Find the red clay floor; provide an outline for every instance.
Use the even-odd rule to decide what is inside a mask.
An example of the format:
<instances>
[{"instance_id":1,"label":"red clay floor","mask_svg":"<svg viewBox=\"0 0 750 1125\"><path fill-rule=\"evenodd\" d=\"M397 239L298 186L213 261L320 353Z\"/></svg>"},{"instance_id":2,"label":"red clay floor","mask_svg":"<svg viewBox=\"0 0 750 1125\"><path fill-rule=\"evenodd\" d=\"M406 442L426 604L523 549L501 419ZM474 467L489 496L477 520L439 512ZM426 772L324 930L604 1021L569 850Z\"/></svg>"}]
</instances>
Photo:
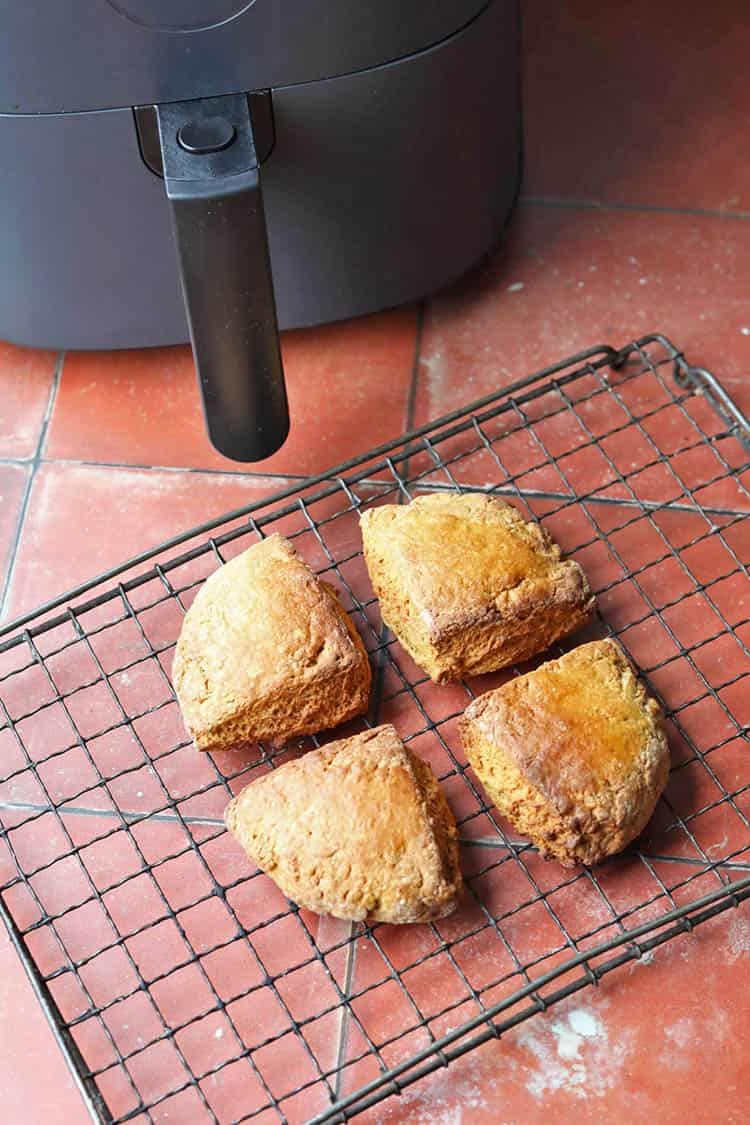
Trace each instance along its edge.
<instances>
[{"instance_id":1,"label":"red clay floor","mask_svg":"<svg viewBox=\"0 0 750 1125\"><path fill-rule=\"evenodd\" d=\"M750 111L750 26L744 5L633 4L614 8L584 0L555 7L533 0L524 5L526 171L522 198L508 235L486 264L449 290L418 305L335 326L287 334L282 344L294 425L287 446L261 467L248 472L214 452L204 435L191 359L187 348L65 355L2 344L0 351L0 581L2 617L8 619L177 531L272 492L290 478L314 473L593 343L621 344L650 330L666 333L697 363L715 372L745 411L750 413L750 180L745 141ZM750 1119L750 1066L744 1044L750 1013L750 909L740 906L541 1015L362 1116L367 1122L500 1123L507 1125L645 1120L741 1123ZM89 1119L5 933L0 934L0 1080L6 1122L77 1125ZM388 1017L392 998L376 989L366 1018L376 1023ZM228 1076L216 1099L250 1098L247 1085ZM416 983L426 997L449 986L438 976ZM294 995L296 1003L319 984L306 979ZM268 1061L268 1082L281 1081L277 1059ZM188 1103L167 1120L193 1121ZM220 1024L203 1030L221 1042Z\"/></svg>"}]
</instances>

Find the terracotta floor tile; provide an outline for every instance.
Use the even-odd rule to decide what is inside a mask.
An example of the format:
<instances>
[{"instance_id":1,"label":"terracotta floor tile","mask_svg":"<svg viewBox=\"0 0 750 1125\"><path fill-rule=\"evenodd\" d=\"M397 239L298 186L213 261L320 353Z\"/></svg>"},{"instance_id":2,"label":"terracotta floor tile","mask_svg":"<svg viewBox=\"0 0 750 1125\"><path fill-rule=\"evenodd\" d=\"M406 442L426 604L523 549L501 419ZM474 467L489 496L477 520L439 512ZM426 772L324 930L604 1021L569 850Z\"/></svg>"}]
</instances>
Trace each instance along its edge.
<instances>
[{"instance_id":1,"label":"terracotta floor tile","mask_svg":"<svg viewBox=\"0 0 750 1125\"><path fill-rule=\"evenodd\" d=\"M301 1037L297 1034L291 1032L266 1046L259 1048L253 1055L254 1061L274 1097L281 1099L290 1095L305 1083L315 1081L319 1076L317 1068Z\"/></svg>"},{"instance_id":2,"label":"terracotta floor tile","mask_svg":"<svg viewBox=\"0 0 750 1125\"><path fill-rule=\"evenodd\" d=\"M120 886L116 886L104 894L103 898L110 916L120 935L128 935L150 926L154 925L168 916L168 908L152 875L145 872L141 874L129 871L127 864L119 864L116 874L116 881L127 880Z\"/></svg>"},{"instance_id":3,"label":"terracotta floor tile","mask_svg":"<svg viewBox=\"0 0 750 1125\"><path fill-rule=\"evenodd\" d=\"M239 1057L243 1050L242 1045L225 1014L217 1011L193 1020L187 1027L177 1033L176 1042L184 1056L193 1074L200 1077L222 1064Z\"/></svg>"},{"instance_id":4,"label":"terracotta floor tile","mask_svg":"<svg viewBox=\"0 0 750 1125\"><path fill-rule=\"evenodd\" d=\"M163 894L172 909L178 911L184 909L191 903L212 893L214 884L204 865L197 854L192 850L158 865L155 876ZM199 919L195 918L192 923L198 931L201 927ZM217 942L222 935L217 932Z\"/></svg>"},{"instance_id":5,"label":"terracotta floor tile","mask_svg":"<svg viewBox=\"0 0 750 1125\"><path fill-rule=\"evenodd\" d=\"M23 498L29 476L30 470L22 466L10 465L0 465L0 589L4 588L8 565L10 560Z\"/></svg>"},{"instance_id":6,"label":"terracotta floor tile","mask_svg":"<svg viewBox=\"0 0 750 1125\"><path fill-rule=\"evenodd\" d=\"M166 919L126 940L127 949L143 979L149 982L181 967L192 959L190 948L173 920Z\"/></svg>"},{"instance_id":7,"label":"terracotta floor tile","mask_svg":"<svg viewBox=\"0 0 750 1125\"><path fill-rule=\"evenodd\" d=\"M327 1082L320 1080L302 1090L298 1094L290 1096L284 1099L280 1106L280 1110L285 1116L290 1125L303 1125L316 1115L330 1106L332 1099L330 1091L330 1078ZM269 1111L266 1120L269 1125L279 1118L275 1111Z\"/></svg>"},{"instance_id":8,"label":"terracotta floor tile","mask_svg":"<svg viewBox=\"0 0 750 1125\"><path fill-rule=\"evenodd\" d=\"M430 926L415 925L397 926L384 926L377 927L376 935L381 950L388 963L398 972L404 972L435 952L440 942L439 934Z\"/></svg>"},{"instance_id":9,"label":"terracotta floor tile","mask_svg":"<svg viewBox=\"0 0 750 1125\"><path fill-rule=\"evenodd\" d=\"M724 786L727 791L735 792L744 785L743 768L745 763L743 751L743 741L741 737L729 742L713 751L707 759L713 772L719 783Z\"/></svg>"},{"instance_id":10,"label":"terracotta floor tile","mask_svg":"<svg viewBox=\"0 0 750 1125\"><path fill-rule=\"evenodd\" d=\"M48 464L42 467L34 483L18 555L18 561L5 611L7 616L20 614L54 595L145 548L213 516L262 498L278 488L278 483L249 478L176 472L155 472Z\"/></svg>"},{"instance_id":11,"label":"terracotta floor tile","mask_svg":"<svg viewBox=\"0 0 750 1125\"><path fill-rule=\"evenodd\" d=\"M221 1000L226 1003L243 995L251 989L255 989L264 979L264 973L249 943L242 937L204 956L201 960L202 967Z\"/></svg>"},{"instance_id":12,"label":"terracotta floor tile","mask_svg":"<svg viewBox=\"0 0 750 1125\"><path fill-rule=\"evenodd\" d=\"M362 1122L395 1125L421 1119L435 1120L462 1112L473 1122L521 1121L541 1125L548 1121L593 1123L601 1120L654 1119L673 1125L694 1114L697 1103L737 1125L750 1113L750 1088L746 1055L734 1046L748 1015L747 997L736 988L737 973L743 971L749 955L747 909L725 914L605 979L598 988L585 990L507 1033L500 1042L491 1042L393 1098L362 1115ZM708 1041L727 1046L722 1056L727 1066L717 1067L714 1051L706 1052L702 1045Z\"/></svg>"},{"instance_id":13,"label":"terracotta floor tile","mask_svg":"<svg viewBox=\"0 0 750 1125\"><path fill-rule=\"evenodd\" d=\"M509 234L487 266L432 302L427 315L422 344L416 416L419 424L596 343L620 344L648 331L661 331L672 337L694 363L708 366L750 407L746 376L750 361L750 335L743 333L747 318L743 295L750 286L750 225L744 221L692 216L554 208L521 205Z\"/></svg>"},{"instance_id":14,"label":"terracotta floor tile","mask_svg":"<svg viewBox=\"0 0 750 1125\"><path fill-rule=\"evenodd\" d=\"M262 958L267 944L271 962L266 967L270 974L286 966L284 947L274 949L274 936L289 942L295 952L295 963L300 964L309 959L306 941L301 927L293 917L287 917L289 908L287 900L272 881L263 875L253 873L247 860L244 856L242 862L244 872L251 876L227 891L227 900L243 928L261 936L266 930L272 931L267 941L259 937L257 947ZM281 931L274 931L274 926L281 926ZM232 847L239 850L233 842Z\"/></svg>"},{"instance_id":15,"label":"terracotta floor tile","mask_svg":"<svg viewBox=\"0 0 750 1125\"><path fill-rule=\"evenodd\" d=\"M198 1075L233 1059L243 1050L235 1034L257 1049L258 1063L279 1098L309 1081L317 1081L309 1095L317 1104L325 1094L315 1062L330 1069L336 1042L338 995L322 961L312 960L315 949L305 935L305 924L315 937L316 919L290 915L273 922L274 894L265 894L259 906L271 923L256 930L250 940L264 960L261 964L247 940L242 937L193 850L181 856L187 837L179 825L139 822L131 830L147 861L157 865L151 873L139 873L132 842L122 855L116 841L128 842L121 830L106 834L107 855L118 856L119 885L113 887L110 870L96 862L96 842L82 849L81 860L58 856L66 841L54 819L40 831L36 821L23 820L8 837L24 865L35 871L43 863L51 863L32 878L32 885L46 911L63 914L54 926L73 958L86 961L80 971L82 983L96 1004L107 1006L104 1022L119 1051L132 1054L127 1069L145 1097L160 1097L180 1083L183 1072L179 1054L170 1044L157 1043L166 1025L179 1028L175 1043ZM92 1026L88 1035L82 1027L80 1045L90 1066L106 1066L112 1061L102 1027ZM101 1083L117 1105L130 1105L127 1083L113 1075ZM60 965L55 945L48 950L35 939L34 954L47 973ZM81 991L76 997L58 996L69 1017L86 1012L88 1001ZM322 925L318 945L325 950L342 939L340 925ZM153 988L152 998L135 991L133 964ZM103 903L90 902L89 874L103 894ZM264 984L267 972L281 973L274 988ZM200 957L204 971L187 963L193 952ZM304 1120L303 1112L289 1107L289 1120ZM301 1034L290 1034L294 1020L302 1021ZM28 841L21 834L36 824L37 830ZM13 897L13 910L23 918L23 907ZM300 966L292 974L286 971L291 960ZM342 962L337 975L342 983L346 972ZM80 818L69 815L62 818L65 825ZM178 912L174 919L165 916L170 907ZM192 907L188 902L202 895L203 901ZM339 952L332 949L328 956L336 962ZM273 889L266 879L252 881ZM225 1015L217 1011L229 999ZM87 833L96 840L102 829Z\"/></svg>"},{"instance_id":16,"label":"terracotta floor tile","mask_svg":"<svg viewBox=\"0 0 750 1125\"><path fill-rule=\"evenodd\" d=\"M298 966L302 967L315 956L313 947L297 914L293 912L278 920L256 930L252 936L252 944L267 974L273 978ZM257 881L267 883L267 877L263 876ZM288 903L284 898L284 910L288 911ZM273 902L276 896L267 896Z\"/></svg>"},{"instance_id":17,"label":"terracotta floor tile","mask_svg":"<svg viewBox=\"0 0 750 1125\"><path fill-rule=\"evenodd\" d=\"M470 995L470 989L462 976L460 966L445 953L426 959L420 964L402 973L402 980L416 1006L423 1017L429 1019L449 1007L456 1005Z\"/></svg>"},{"instance_id":18,"label":"terracotta floor tile","mask_svg":"<svg viewBox=\"0 0 750 1125\"><path fill-rule=\"evenodd\" d=\"M746 730L750 723L750 699L748 699L748 690L747 665L745 661L745 673L743 679L737 680L720 690L719 697L723 706L732 717L737 733L742 729Z\"/></svg>"},{"instance_id":19,"label":"terracotta floor tile","mask_svg":"<svg viewBox=\"0 0 750 1125\"><path fill-rule=\"evenodd\" d=\"M268 1102L268 1096L260 1078L246 1058L228 1065L216 1074L208 1077L202 1084L202 1088L213 1111L222 1125L236 1120L236 1106L241 1103L245 1112L249 1114L262 1109ZM261 1114L252 1120L265 1123L273 1119L269 1116Z\"/></svg>"},{"instance_id":20,"label":"terracotta floor tile","mask_svg":"<svg viewBox=\"0 0 750 1125\"><path fill-rule=\"evenodd\" d=\"M181 1086L189 1077L188 1072L173 1042L165 1040L155 1044L132 1056L127 1063L127 1068L139 1092L145 1101L159 1098Z\"/></svg>"},{"instance_id":21,"label":"terracotta floor tile","mask_svg":"<svg viewBox=\"0 0 750 1125\"><path fill-rule=\"evenodd\" d=\"M334 983L330 980L323 961L316 960L311 963L295 970L277 981L278 992L294 1020L298 1022L309 1021L330 1009L336 1008L339 1003L339 995Z\"/></svg>"},{"instance_id":22,"label":"terracotta floor tile","mask_svg":"<svg viewBox=\"0 0 750 1125\"><path fill-rule=\"evenodd\" d=\"M18 961L17 956L3 927L0 931L0 1054L3 1078L3 1117L8 1123L30 1121L32 1104L34 1119L42 1119L53 1125L84 1125L90 1120L51 1031ZM41 1070L45 1076L44 1084L38 1081Z\"/></svg>"},{"instance_id":23,"label":"terracotta floor tile","mask_svg":"<svg viewBox=\"0 0 750 1125\"><path fill-rule=\"evenodd\" d=\"M350 1004L363 1031L377 1048L385 1043L398 1038L417 1028L421 1021L419 1013L412 1002L407 992L394 980L386 980L363 991L361 982L363 968L358 957L355 975L355 992L362 994L355 997ZM386 975L386 969L382 975Z\"/></svg>"},{"instance_id":24,"label":"terracotta floor tile","mask_svg":"<svg viewBox=\"0 0 750 1125\"><path fill-rule=\"evenodd\" d=\"M452 956L473 989L480 991L506 975L514 973L515 967L507 948L493 926L486 926L470 936L456 943L451 950Z\"/></svg>"},{"instance_id":25,"label":"terracotta floor tile","mask_svg":"<svg viewBox=\"0 0 750 1125\"><path fill-rule=\"evenodd\" d=\"M258 471L304 475L322 470L403 432L413 363L416 322L415 311L408 308L331 326L289 333L283 337L283 355L290 402L291 434L281 452L259 465L247 466ZM238 469L239 465L215 453L205 434L192 358L187 348L169 348L145 351L68 354L44 453L49 457L145 465Z\"/></svg>"},{"instance_id":26,"label":"terracotta floor tile","mask_svg":"<svg viewBox=\"0 0 750 1125\"><path fill-rule=\"evenodd\" d=\"M552 10L541 0L536 0L524 10L526 60L524 113L526 134L524 193L528 194L659 206L750 210L750 186L736 137L750 94L750 81L742 61L750 47L750 33L741 3L727 3L719 11L700 6L687 8L674 2L660 5L658 17L644 0L614 12L586 0Z\"/></svg>"},{"instance_id":27,"label":"terracotta floor tile","mask_svg":"<svg viewBox=\"0 0 750 1125\"><path fill-rule=\"evenodd\" d=\"M275 1041L290 1030L290 1019L276 991L270 987L259 987L248 982L244 985L249 990L247 994L227 1005L227 1013L249 1049L253 1049L270 1040Z\"/></svg>"},{"instance_id":28,"label":"terracotta floor tile","mask_svg":"<svg viewBox=\"0 0 750 1125\"><path fill-rule=\"evenodd\" d=\"M64 817L80 858L71 858L57 817L26 808L2 814L36 896L47 911L66 911L54 926L82 966L80 986L63 973L53 987L69 1018L87 1012L88 998L108 1006L106 1024L142 1091L159 1096L185 1074L173 1045L144 1043L166 1022L195 1071L222 1066L200 1086L220 1122L236 1120L238 1104L261 1125L273 1119L266 1082L292 1124L323 1109L327 1093L318 1071L332 1066L340 1021L339 987L354 990L342 1091L376 1076L374 1060L354 1061L372 1036L389 1066L475 1013L466 982L491 1003L522 983L507 941L536 976L568 954L566 934L588 946L616 932L613 910L631 926L668 908L667 886L678 903L717 885L688 863L624 856L588 875L546 863L528 849L510 857L473 775L454 772L465 761L454 724L466 690L431 686L394 640L383 677L384 713L439 775L461 826L467 893L457 913L431 927L378 927L358 941L351 979L347 975L346 926L294 911L267 876L255 876L241 851L216 825L227 795L267 766L238 753L213 762L191 751L166 679L182 615L173 601L144 608L159 595L157 582L133 593L146 641L134 621L116 622L112 604L93 611L85 623L107 625L94 641L48 658L52 687L36 663L0 682L0 694L16 719L22 746L0 729L0 801L71 800L81 791L99 812L152 813L171 795L183 816L208 817L210 824L143 820L128 835L114 815ZM736 219L526 206L488 267L431 303L425 324L416 411L420 422L601 339L617 343L649 328L666 330L750 407L750 344L744 297L750 283L750 226ZM739 1125L749 1114L750 1071L739 1049L748 1013L738 985L750 944L746 905L522 1026L364 1115L362 1121L581 1122L628 1118L684 1121L700 1100ZM561 19L534 4L527 16L527 193L682 206L745 208L732 108L744 105L743 34L727 36L731 15L668 11L635 52L622 49L633 24L579 2ZM718 858L747 847L750 798L740 791L735 810L716 800L747 785L746 749L723 704L748 721L742 649L716 632L748 618L734 554L747 561L747 532L739 523L708 539L712 515L655 513L590 503L585 510L535 496L526 506L585 566L600 596L600 611L678 713L670 724L673 778L640 844L645 855ZM620 403L598 393L594 377L570 388L576 409L539 422L534 437L510 411L484 424L496 446L467 457L479 435L461 434L440 445L450 470L436 470L425 452L410 465L431 486L510 484L563 494L598 486L610 496L660 501L715 473L699 500L708 507L740 504L748 478L728 474L745 463L731 443L680 453L698 435L691 418L712 436L722 428L703 398L678 408L650 377L614 383ZM7 612L17 613L167 535L276 489L276 481L46 463L35 481ZM312 472L403 429L414 349L415 313L411 309L284 338L294 429L285 450L261 467L272 473ZM206 443L188 350L67 356L45 451L51 458L234 469ZM306 558L319 569L358 550L357 514L325 524L319 544L299 511L283 522ZM39 372L18 382L20 427L7 437L12 457L32 453L53 373L42 353L21 353ZM24 1079L22 1114L56 1121L61 1085L51 1112L33 1100L46 1055L18 1064L15 1042L0 1052ZM201 1122L209 1117L196 1089L165 1099L153 1120ZM372 598L360 559L327 572L348 605ZM111 1064L114 1052L98 1020L87 1019L75 1033L91 1065ZM45 973L63 967L56 933L45 923L29 939ZM26 472L12 465L1 511L12 534ZM135 1105L127 1081L113 1070L100 1081L119 1113ZM5 897L26 926L40 917L34 896L17 885ZM705 55L728 61L703 81L692 38L713 34ZM173 577L187 587L215 567L207 556ZM359 623L371 648L381 624L373 602ZM674 453L677 478L653 461L653 440ZM619 431L629 411L657 411L637 430ZM54 691L69 693L71 718L88 741L83 749ZM137 991L133 960L152 983L150 998ZM0 676L23 662L20 651L0 656ZM525 404L527 418L544 418L548 398ZM328 517L342 505L338 496L310 509ZM703 675L727 685L718 699L707 695ZM5 990L22 990L18 969L9 965ZM1 843L0 873L13 872L7 842ZM38 638L43 652L66 639L61 633ZM663 611L667 628L649 617L649 600ZM645 108L656 89L663 120ZM116 725L124 712L134 718L132 733ZM238 1033L252 1055L237 1061ZM694 145L713 151L711 160L696 160ZM105 904L89 903L92 879ZM412 998L390 977L400 969ZM402 676L419 681L414 701ZM569 52L560 82L560 43ZM39 768L26 772L23 746ZM607 96L589 97L596 81Z\"/></svg>"},{"instance_id":29,"label":"terracotta floor tile","mask_svg":"<svg viewBox=\"0 0 750 1125\"><path fill-rule=\"evenodd\" d=\"M152 1118L160 1125L171 1125L175 1122L187 1121L194 1125L214 1125L215 1120L207 1106L207 1100L194 1088L188 1088L171 1097L166 1099L152 1111ZM134 1125L147 1125L147 1117L143 1116L134 1120Z\"/></svg>"},{"instance_id":30,"label":"terracotta floor tile","mask_svg":"<svg viewBox=\"0 0 750 1125\"><path fill-rule=\"evenodd\" d=\"M109 1007L103 1017L103 1021L113 1039L116 1049L123 1055L138 1051L146 1043L159 1038L164 1028L164 1023L150 998L144 993L139 992Z\"/></svg>"},{"instance_id":31,"label":"terracotta floor tile","mask_svg":"<svg viewBox=\"0 0 750 1125\"><path fill-rule=\"evenodd\" d=\"M4 458L30 459L36 451L51 391L58 358L54 352L22 347L0 341L0 456Z\"/></svg>"},{"instance_id":32,"label":"terracotta floor tile","mask_svg":"<svg viewBox=\"0 0 750 1125\"><path fill-rule=\"evenodd\" d=\"M197 754L192 744L161 756L153 767L172 798L177 799L203 789L210 791L218 790L226 804L228 794L223 784L217 781L217 771L214 767L211 759L205 754ZM226 850L226 840L222 846L222 855Z\"/></svg>"}]
</instances>

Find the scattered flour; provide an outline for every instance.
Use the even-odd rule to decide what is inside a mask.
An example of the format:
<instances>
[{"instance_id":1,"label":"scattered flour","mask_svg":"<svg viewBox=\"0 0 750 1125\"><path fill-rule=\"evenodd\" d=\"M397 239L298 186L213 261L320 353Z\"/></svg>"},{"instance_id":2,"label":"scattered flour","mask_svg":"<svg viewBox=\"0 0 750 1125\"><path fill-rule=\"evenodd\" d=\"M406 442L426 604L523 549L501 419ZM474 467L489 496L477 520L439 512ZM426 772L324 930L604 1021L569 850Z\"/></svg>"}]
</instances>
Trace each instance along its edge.
<instances>
[{"instance_id":1,"label":"scattered flour","mask_svg":"<svg viewBox=\"0 0 750 1125\"><path fill-rule=\"evenodd\" d=\"M455 1079L449 1070L433 1075L428 1088L422 1087L419 1083L403 1092L397 1105L390 1106L386 1102L381 1119L384 1123L393 1115L400 1121L404 1121L403 1108L407 1107L409 1125L463 1125L471 1121L476 1111L487 1108L485 1086L496 1087L495 1079L488 1081L480 1077L476 1082L462 1078Z\"/></svg>"},{"instance_id":2,"label":"scattered flour","mask_svg":"<svg viewBox=\"0 0 750 1125\"><path fill-rule=\"evenodd\" d=\"M429 355L421 355L419 360L420 364L426 370L426 378L429 391L435 395L439 395L443 389L445 374L445 365L442 351L436 349Z\"/></svg>"},{"instance_id":3,"label":"scattered flour","mask_svg":"<svg viewBox=\"0 0 750 1125\"><path fill-rule=\"evenodd\" d=\"M734 961L750 953L750 919L747 914L737 912L731 919L728 929L728 940L730 952L730 959Z\"/></svg>"},{"instance_id":4,"label":"scattered flour","mask_svg":"<svg viewBox=\"0 0 750 1125\"><path fill-rule=\"evenodd\" d=\"M683 1049L688 1046L695 1035L695 1028L693 1020L687 1017L683 1017L664 1029L664 1035L667 1040L677 1048Z\"/></svg>"},{"instance_id":5,"label":"scattered flour","mask_svg":"<svg viewBox=\"0 0 750 1125\"><path fill-rule=\"evenodd\" d=\"M689 1069L694 1063L693 1048L708 1043L712 1044L712 1049L717 1050L726 1043L731 1034L731 1027L725 1011L720 1007L708 1007L700 1010L691 1017L682 1016L663 1028L664 1047L661 1053L661 1062L672 1070Z\"/></svg>"},{"instance_id":6,"label":"scattered flour","mask_svg":"<svg viewBox=\"0 0 750 1125\"><path fill-rule=\"evenodd\" d=\"M599 1016L584 1008L575 1008L546 1025L534 1023L520 1034L519 1041L533 1056L537 1065L531 1071L526 1082L527 1089L536 1099L543 1100L547 1094L562 1089L582 1099L590 1095L600 1095L617 1084L628 1049L628 1042L622 1039L616 1044L611 1044L606 1027Z\"/></svg>"}]
</instances>

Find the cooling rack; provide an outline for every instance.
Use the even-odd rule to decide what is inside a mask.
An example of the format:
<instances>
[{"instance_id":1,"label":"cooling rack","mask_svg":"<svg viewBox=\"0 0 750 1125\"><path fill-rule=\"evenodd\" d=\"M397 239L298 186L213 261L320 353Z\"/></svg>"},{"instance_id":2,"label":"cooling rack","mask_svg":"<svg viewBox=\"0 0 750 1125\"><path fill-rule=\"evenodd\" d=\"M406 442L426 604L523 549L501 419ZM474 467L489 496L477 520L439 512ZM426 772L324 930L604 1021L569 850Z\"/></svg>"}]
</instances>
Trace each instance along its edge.
<instances>
[{"instance_id":1,"label":"cooling rack","mask_svg":"<svg viewBox=\"0 0 750 1125\"><path fill-rule=\"evenodd\" d=\"M750 895L749 614L750 431L746 420L710 372L692 367L666 337L651 335L621 349L594 347L361 457L168 541L0 630L0 912L94 1121L333 1122L353 1117L464 1053ZM471 696L503 681L503 674L439 688L429 682L383 626L361 561L358 516L364 507L441 489L483 489L509 499L548 530L584 567L599 598L596 620L562 647L612 634L625 646L667 714L673 767L669 785L645 834L627 853L596 868L568 871L543 861L489 806L462 753L455 722ZM266 877L250 868L222 827L223 807L238 788L314 744L307 739L281 752L262 747L212 756L195 753L182 727L168 675L182 615L205 577L223 562L273 530L288 536L311 565L337 587L368 648L375 673L370 715L335 736L387 720L439 776L459 822L467 897L455 916L424 926L391 927L324 920L289 904Z\"/></svg>"}]
</instances>

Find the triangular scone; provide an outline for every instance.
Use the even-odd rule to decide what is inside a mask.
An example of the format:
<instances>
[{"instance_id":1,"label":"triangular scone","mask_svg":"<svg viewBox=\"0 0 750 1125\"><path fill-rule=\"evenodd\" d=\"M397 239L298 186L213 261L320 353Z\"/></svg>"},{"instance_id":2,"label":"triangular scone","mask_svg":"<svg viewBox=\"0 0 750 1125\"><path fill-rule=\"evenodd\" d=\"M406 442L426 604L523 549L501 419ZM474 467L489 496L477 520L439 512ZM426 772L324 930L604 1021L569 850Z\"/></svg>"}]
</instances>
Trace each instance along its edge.
<instances>
[{"instance_id":1,"label":"triangular scone","mask_svg":"<svg viewBox=\"0 0 750 1125\"><path fill-rule=\"evenodd\" d=\"M315 912L345 919L400 923L425 921L450 914L456 907L461 888L456 822L428 765L407 750L391 725L385 725L308 753L248 785L229 805L225 814L226 825L254 863L269 874L290 900Z\"/></svg>"},{"instance_id":2,"label":"triangular scone","mask_svg":"<svg viewBox=\"0 0 750 1125\"><path fill-rule=\"evenodd\" d=\"M593 608L594 599L583 571L574 561L562 561L559 548L538 524L526 522L512 505L481 493L437 493L418 497L406 506L387 505L368 509L361 518L364 556L383 619L413 658L436 683L487 672L528 659L585 622Z\"/></svg>"},{"instance_id":3,"label":"triangular scone","mask_svg":"<svg viewBox=\"0 0 750 1125\"><path fill-rule=\"evenodd\" d=\"M353 625L330 587L319 581L287 540L274 534L225 564L207 579L185 617L174 657L173 680L185 723L199 750L222 750L245 741L267 741L281 745L290 738L330 728L367 710L371 673L366 651Z\"/></svg>"},{"instance_id":4,"label":"triangular scone","mask_svg":"<svg viewBox=\"0 0 750 1125\"><path fill-rule=\"evenodd\" d=\"M669 754L660 709L638 681L622 649L613 639L588 643L474 700L458 724L470 763L492 801L521 834L530 837L544 855L554 857L565 866L595 863L621 850L643 830L669 777Z\"/></svg>"}]
</instances>

